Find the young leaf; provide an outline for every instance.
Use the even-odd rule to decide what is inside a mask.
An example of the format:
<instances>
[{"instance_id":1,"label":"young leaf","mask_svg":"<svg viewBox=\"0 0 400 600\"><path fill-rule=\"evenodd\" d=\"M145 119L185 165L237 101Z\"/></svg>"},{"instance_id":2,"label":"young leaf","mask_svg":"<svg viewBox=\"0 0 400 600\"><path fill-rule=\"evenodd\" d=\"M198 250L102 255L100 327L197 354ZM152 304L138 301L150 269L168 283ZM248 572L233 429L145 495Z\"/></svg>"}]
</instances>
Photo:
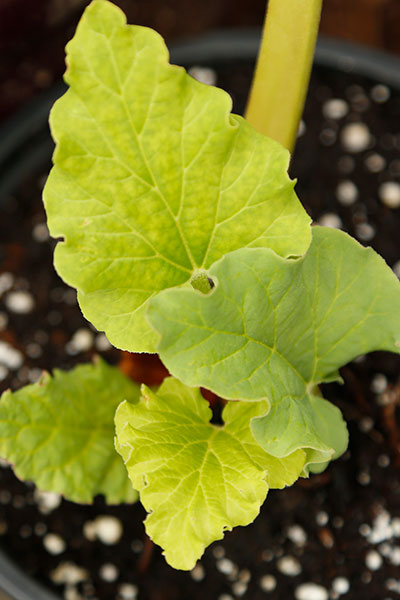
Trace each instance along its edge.
<instances>
[{"instance_id":1,"label":"young leaf","mask_svg":"<svg viewBox=\"0 0 400 600\"><path fill-rule=\"evenodd\" d=\"M276 456L282 457L298 448L309 448L308 463L324 462L343 452L347 443L347 434L339 410L318 396L317 383L338 379L337 369L360 354L375 350L400 351L400 285L394 274L372 249L364 248L343 232L326 228L314 227L312 245L302 259L286 260L266 249L242 249L227 255L210 269L209 273L217 286L207 295L187 289L164 291L150 302L149 319L162 336L159 346L160 356L171 373L190 386L203 386L228 399L254 400L262 398L269 399L270 413L252 420L252 429L255 437L265 450Z\"/></svg>"},{"instance_id":2,"label":"young leaf","mask_svg":"<svg viewBox=\"0 0 400 600\"><path fill-rule=\"evenodd\" d=\"M104 494L108 503L132 502L137 499L137 494L126 475L126 471L120 456L115 452L113 421L116 407L124 398L134 403L139 397L139 388L117 369L98 359L95 364L81 365L68 372L55 370L52 377L46 373L38 383L28 385L16 392L6 391L0 399L0 455L12 463L16 475L22 479L34 481L38 488L63 494L67 499L82 503L90 503L97 494Z\"/></svg>"},{"instance_id":3,"label":"young leaf","mask_svg":"<svg viewBox=\"0 0 400 600\"><path fill-rule=\"evenodd\" d=\"M127 26L123 12L104 0L94 0L86 10L73 39L67 46L67 70L65 78L71 89L53 106L50 129L57 144L53 168L46 185L44 196L51 235L65 238L55 249L55 267L65 281L77 288L80 305L86 317L106 334L115 346L133 351L154 352L156 337L145 319L147 300L161 290L184 284L199 270L207 268L225 253L244 246L268 246L283 256L303 254L311 241L309 219L298 201L287 173L289 154L282 146L258 133L241 117L231 114L231 98L223 90L196 82L182 68L168 64L168 52L162 38L152 30L137 26Z\"/></svg>"},{"instance_id":4,"label":"young leaf","mask_svg":"<svg viewBox=\"0 0 400 600\"><path fill-rule=\"evenodd\" d=\"M305 454L300 450L281 460L269 456L255 441L249 427L250 419L265 412L267 407L264 402L244 403L231 401L223 411L225 425L221 427L210 424L211 412L207 402L203 399L198 389L188 388L174 378L167 378L155 394L143 385L141 402L133 405L125 401L118 407L116 415L117 448L123 457L134 487L139 490L141 501L149 514L145 522L147 534L163 548L169 565L179 569L191 569L208 544L223 537L223 532L237 525L246 525L255 519L270 487L282 487L292 484L299 476L304 464Z\"/></svg>"}]
</instances>

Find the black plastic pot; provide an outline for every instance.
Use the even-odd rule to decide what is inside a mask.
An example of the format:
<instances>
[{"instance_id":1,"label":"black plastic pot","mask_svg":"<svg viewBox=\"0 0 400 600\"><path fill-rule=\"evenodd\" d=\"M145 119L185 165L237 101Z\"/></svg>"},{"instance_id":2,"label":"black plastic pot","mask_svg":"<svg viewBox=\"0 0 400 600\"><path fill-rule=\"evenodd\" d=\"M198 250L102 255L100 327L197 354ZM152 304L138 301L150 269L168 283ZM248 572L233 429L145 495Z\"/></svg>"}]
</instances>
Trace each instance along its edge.
<instances>
[{"instance_id":1,"label":"black plastic pot","mask_svg":"<svg viewBox=\"0 0 400 600\"><path fill-rule=\"evenodd\" d=\"M12 193L18 184L48 161L53 147L47 125L48 112L52 104L65 90L64 84L60 84L39 98L9 121L0 131L0 199ZM171 53L172 62L186 66L197 64L212 67L217 64L253 61L257 53L260 32L242 30L213 33L193 41L183 42L175 46ZM400 61L396 58L381 52L331 39L321 39L318 43L315 60L316 64L367 77L400 90ZM0 551L0 588L14 600L60 600L54 594L46 590L24 574L4 553Z\"/></svg>"}]
</instances>

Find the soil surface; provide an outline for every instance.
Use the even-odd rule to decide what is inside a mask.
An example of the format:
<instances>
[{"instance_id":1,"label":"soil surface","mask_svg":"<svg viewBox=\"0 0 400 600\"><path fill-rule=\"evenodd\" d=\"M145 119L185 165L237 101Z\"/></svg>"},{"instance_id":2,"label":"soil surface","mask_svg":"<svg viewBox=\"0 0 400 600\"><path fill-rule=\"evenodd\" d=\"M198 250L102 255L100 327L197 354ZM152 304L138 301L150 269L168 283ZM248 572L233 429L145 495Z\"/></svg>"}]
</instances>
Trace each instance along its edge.
<instances>
[{"instance_id":1,"label":"soil surface","mask_svg":"<svg viewBox=\"0 0 400 600\"><path fill-rule=\"evenodd\" d=\"M0 122L35 95L48 88L61 77L65 69L65 56L64 47L73 34L83 10L89 4L89 0L39 0L32 11L32 0L0 0ZM262 26L265 10L265 0L248 0L244 2L233 2L227 0L138 0L113 0L115 4L125 12L128 22L154 28L169 42L198 35L215 28Z\"/></svg>"},{"instance_id":2,"label":"soil surface","mask_svg":"<svg viewBox=\"0 0 400 600\"><path fill-rule=\"evenodd\" d=\"M235 598L283 600L323 600L341 598L355 600L389 600L400 595L400 459L397 420L400 391L400 357L382 353L359 358L341 371L345 384L324 386L323 394L342 409L350 429L349 451L320 475L302 481L283 491L271 491L255 523L245 528L238 527L210 547L192 573L174 571L165 562L159 549L146 538L143 525L144 511L140 504L108 508L100 497L93 506L78 506L56 497L43 497L31 486L18 481L8 467L0 469L0 544L22 567L68 600L181 600L194 599L229 600ZM400 277L400 93L374 82L317 68L314 72L302 129L291 170L293 176L298 177L297 193L316 222L343 228L360 241L377 249ZM40 196L49 164L38 173L26 179L1 206L0 233L0 334L9 360L0 364L1 386L15 389L38 378L43 368L68 368L99 353L143 382L160 381L166 372L155 357L131 357L109 347L107 340L84 320L76 304L75 292L61 282L52 267L53 242L48 238ZM252 65L216 67L217 84L231 92L237 113L243 110ZM118 541L110 545L93 538L93 521L104 524L104 515L113 515L112 525Z\"/></svg>"},{"instance_id":3,"label":"soil surface","mask_svg":"<svg viewBox=\"0 0 400 600\"><path fill-rule=\"evenodd\" d=\"M0 0L0 122L29 100L59 79L64 71L64 46L72 36L84 8L89 4L89 0L38 0L32 12L32 0ZM261 27L265 12L266 0L248 0L242 2L226 0L128 0L113 0L126 14L129 22L154 28L169 42L197 35L213 29L236 27ZM400 54L400 3L395 0L325 0L322 13L321 32L330 35L375 46Z\"/></svg>"}]
</instances>

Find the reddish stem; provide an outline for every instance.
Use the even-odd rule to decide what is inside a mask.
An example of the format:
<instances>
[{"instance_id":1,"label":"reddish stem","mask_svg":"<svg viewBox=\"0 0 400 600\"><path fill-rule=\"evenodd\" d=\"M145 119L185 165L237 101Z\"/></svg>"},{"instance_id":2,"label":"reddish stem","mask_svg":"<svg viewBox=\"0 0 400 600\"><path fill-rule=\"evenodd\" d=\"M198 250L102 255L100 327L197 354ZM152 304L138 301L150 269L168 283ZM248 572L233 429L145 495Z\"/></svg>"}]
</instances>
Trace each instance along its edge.
<instances>
[{"instance_id":1,"label":"reddish stem","mask_svg":"<svg viewBox=\"0 0 400 600\"><path fill-rule=\"evenodd\" d=\"M137 569L138 573L143 574L147 571L150 565L152 556L154 551L154 544L152 540L146 535L143 548L138 564Z\"/></svg>"}]
</instances>

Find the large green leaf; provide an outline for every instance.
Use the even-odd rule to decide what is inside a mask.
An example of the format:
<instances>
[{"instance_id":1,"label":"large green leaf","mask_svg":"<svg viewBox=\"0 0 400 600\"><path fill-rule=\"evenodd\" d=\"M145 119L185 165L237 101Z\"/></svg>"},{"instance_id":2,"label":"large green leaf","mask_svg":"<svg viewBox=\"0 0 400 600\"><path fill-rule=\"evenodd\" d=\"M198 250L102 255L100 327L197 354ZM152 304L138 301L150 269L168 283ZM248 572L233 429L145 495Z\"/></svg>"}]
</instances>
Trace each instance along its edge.
<instances>
[{"instance_id":1,"label":"large green leaf","mask_svg":"<svg viewBox=\"0 0 400 600\"><path fill-rule=\"evenodd\" d=\"M183 285L198 269L207 268L225 253L246 246L267 246L283 256L303 254L311 241L309 219L298 201L287 173L289 154L282 146L258 133L241 117L231 114L231 98L224 91L196 82L182 68L168 64L168 52L162 38L152 30L137 26L127 26L123 12L104 0L94 0L86 10L73 39L67 46L67 70L65 78L71 89L53 106L50 129L57 144L53 168L46 185L44 196L51 235L65 239L56 247L55 266L64 280L78 289L79 302L85 316L99 329L104 330L114 346L133 351L155 351L155 337L144 316L147 300L162 289Z\"/></svg>"},{"instance_id":2,"label":"large green leaf","mask_svg":"<svg viewBox=\"0 0 400 600\"><path fill-rule=\"evenodd\" d=\"M118 370L99 359L95 364L81 365L68 372L55 370L52 377L46 373L38 383L29 385L15 392L7 391L2 395L0 402L0 455L12 463L16 475L24 480L33 480L40 489L61 493L68 499L82 503L90 503L96 494L104 494L108 503L132 502L138 498L128 478L123 462L114 447L114 416L117 405L124 399L134 402L139 399L139 388Z\"/></svg>"},{"instance_id":3,"label":"large green leaf","mask_svg":"<svg viewBox=\"0 0 400 600\"><path fill-rule=\"evenodd\" d=\"M140 493L140 499L149 514L145 522L148 535L164 549L167 561L174 567L180 569L191 569L208 544L222 537L224 532L237 525L246 525L255 519L270 487L280 488L293 483L299 476L304 464L305 456L301 450L281 460L268 455L255 441L249 426L250 419L265 412L267 406L262 402L247 403L239 402L228 403L223 412L224 426L210 425L211 412L207 402L203 399L198 389L188 388L174 378L168 378L156 394L143 386L141 402L134 405L124 401L116 412L117 447L124 459L133 485Z\"/></svg>"},{"instance_id":4,"label":"large green leaf","mask_svg":"<svg viewBox=\"0 0 400 600\"><path fill-rule=\"evenodd\" d=\"M264 398L270 402L270 414L252 420L252 430L257 440L269 452L276 456L284 456L298 448L309 448L308 461L312 463L323 462L343 452L347 443L347 434L339 410L318 396L317 383L338 379L337 369L358 355L374 350L400 351L400 285L394 274L372 249L363 247L343 232L315 226L311 245L305 257L288 261L265 249L242 249L229 254L208 271L217 286L207 295L191 289L166 290L150 302L148 318L161 335L159 347L160 356L171 373L190 386L203 386L228 399L254 400Z\"/></svg>"}]
</instances>

